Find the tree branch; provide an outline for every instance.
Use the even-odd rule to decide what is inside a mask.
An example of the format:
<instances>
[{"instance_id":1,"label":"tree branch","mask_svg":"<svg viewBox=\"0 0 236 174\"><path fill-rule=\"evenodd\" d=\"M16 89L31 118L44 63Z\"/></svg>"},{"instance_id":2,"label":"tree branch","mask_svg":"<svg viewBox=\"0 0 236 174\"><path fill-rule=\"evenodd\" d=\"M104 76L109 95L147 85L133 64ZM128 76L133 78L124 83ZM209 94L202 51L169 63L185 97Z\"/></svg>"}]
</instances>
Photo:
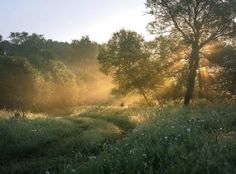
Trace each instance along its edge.
<instances>
[{"instance_id":1,"label":"tree branch","mask_svg":"<svg viewBox=\"0 0 236 174\"><path fill-rule=\"evenodd\" d=\"M167 9L173 22L176 29L183 35L184 39L190 43L192 43L192 39L187 36L184 32L179 26L176 20L174 15L171 10L171 9L165 1L166 0L162 0L162 2Z\"/></svg>"}]
</instances>

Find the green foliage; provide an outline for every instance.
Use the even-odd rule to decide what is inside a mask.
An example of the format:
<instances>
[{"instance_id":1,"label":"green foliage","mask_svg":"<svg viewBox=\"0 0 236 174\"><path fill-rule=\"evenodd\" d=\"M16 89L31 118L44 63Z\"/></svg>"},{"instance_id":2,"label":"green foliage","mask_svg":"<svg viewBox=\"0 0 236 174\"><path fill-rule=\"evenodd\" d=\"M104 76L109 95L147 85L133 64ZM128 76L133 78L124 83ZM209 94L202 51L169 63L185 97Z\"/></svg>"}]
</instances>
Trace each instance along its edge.
<instances>
[{"instance_id":1,"label":"green foliage","mask_svg":"<svg viewBox=\"0 0 236 174\"><path fill-rule=\"evenodd\" d=\"M145 51L144 39L140 35L135 32L123 30L119 30L121 31L114 33L112 37L108 42L108 44L103 47L101 47L100 53L98 57L99 62L102 64L102 70L106 73L113 72L114 70L112 69L121 69L120 72L124 67L124 69L130 67L134 64L140 60L147 60L149 56L149 54L146 49Z\"/></svg>"},{"instance_id":2,"label":"green foliage","mask_svg":"<svg viewBox=\"0 0 236 174\"><path fill-rule=\"evenodd\" d=\"M77 93L78 89L75 76L68 67L61 62L60 61L52 60L43 66L43 71L42 68L38 69L30 63L28 59L20 57L16 57L0 56L0 98L1 96L0 104L0 108L14 109L25 110L33 110L44 109L52 107L67 106L73 105L77 103Z\"/></svg>"},{"instance_id":3,"label":"green foliage","mask_svg":"<svg viewBox=\"0 0 236 174\"><path fill-rule=\"evenodd\" d=\"M230 46L226 46L220 45L221 46L217 47L217 51L211 55L209 55L208 59L214 64L212 65L217 65L224 69L222 70L224 71L221 70L219 75L217 76L218 78L218 82L217 80L216 84L221 92L221 94L224 92L230 92L230 93L235 95L236 93L236 58L235 60L236 55L236 51L235 47Z\"/></svg>"},{"instance_id":4,"label":"green foliage","mask_svg":"<svg viewBox=\"0 0 236 174\"><path fill-rule=\"evenodd\" d=\"M79 40L73 40L71 44L72 49L72 53L71 58L69 62L75 66L82 68L87 65L96 63L96 59L98 52L98 47L97 43L94 42L90 40L88 36L84 36Z\"/></svg>"},{"instance_id":5,"label":"green foliage","mask_svg":"<svg viewBox=\"0 0 236 174\"><path fill-rule=\"evenodd\" d=\"M20 33L16 32L16 33L12 32L9 37L9 39L11 40L2 42L1 46L7 56L22 56L27 58L31 60L31 63L38 65L42 60L39 59L48 60L57 58L65 62L71 54L71 45L67 43L54 41L50 40L46 40L43 36L44 35L39 35L34 33L32 34L31 35L25 32Z\"/></svg>"}]
</instances>

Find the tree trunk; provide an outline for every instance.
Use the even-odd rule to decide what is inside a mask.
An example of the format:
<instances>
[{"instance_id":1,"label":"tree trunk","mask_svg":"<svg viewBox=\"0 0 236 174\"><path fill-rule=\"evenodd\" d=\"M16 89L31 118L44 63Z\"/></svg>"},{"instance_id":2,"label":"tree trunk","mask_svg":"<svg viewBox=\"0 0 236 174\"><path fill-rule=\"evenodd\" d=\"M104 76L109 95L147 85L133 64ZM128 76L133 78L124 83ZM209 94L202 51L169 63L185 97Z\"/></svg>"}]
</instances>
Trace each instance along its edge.
<instances>
[{"instance_id":1,"label":"tree trunk","mask_svg":"<svg viewBox=\"0 0 236 174\"><path fill-rule=\"evenodd\" d=\"M199 92L198 96L199 95L198 97L201 98L205 98L205 90L204 86L205 86L204 80L204 76L202 76L202 73L199 69L198 76L198 78Z\"/></svg>"},{"instance_id":2,"label":"tree trunk","mask_svg":"<svg viewBox=\"0 0 236 174\"><path fill-rule=\"evenodd\" d=\"M187 106L189 105L191 98L192 100L194 90L196 74L197 74L197 70L199 66L199 49L198 44L193 44L192 46L192 50L190 60L189 71L189 75L187 85L187 89L184 101L184 105Z\"/></svg>"},{"instance_id":3,"label":"tree trunk","mask_svg":"<svg viewBox=\"0 0 236 174\"><path fill-rule=\"evenodd\" d=\"M141 88L140 89L141 95L143 96L148 106L152 106L152 105L149 101L146 95L144 90Z\"/></svg>"}]
</instances>

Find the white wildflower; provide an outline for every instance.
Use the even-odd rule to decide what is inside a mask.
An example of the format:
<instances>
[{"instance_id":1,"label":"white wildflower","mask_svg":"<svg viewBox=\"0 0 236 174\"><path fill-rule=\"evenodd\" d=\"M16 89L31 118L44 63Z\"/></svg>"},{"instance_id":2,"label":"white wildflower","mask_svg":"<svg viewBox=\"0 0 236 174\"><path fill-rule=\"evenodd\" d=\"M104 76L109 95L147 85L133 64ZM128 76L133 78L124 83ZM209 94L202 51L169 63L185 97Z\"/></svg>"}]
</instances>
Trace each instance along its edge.
<instances>
[{"instance_id":1,"label":"white wildflower","mask_svg":"<svg viewBox=\"0 0 236 174\"><path fill-rule=\"evenodd\" d=\"M89 156L87 157L91 160L96 159L96 156Z\"/></svg>"},{"instance_id":2,"label":"white wildflower","mask_svg":"<svg viewBox=\"0 0 236 174\"><path fill-rule=\"evenodd\" d=\"M130 150L129 152L130 154L134 154L134 150Z\"/></svg>"},{"instance_id":3,"label":"white wildflower","mask_svg":"<svg viewBox=\"0 0 236 174\"><path fill-rule=\"evenodd\" d=\"M142 156L145 158L147 157L147 154L144 153Z\"/></svg>"}]
</instances>

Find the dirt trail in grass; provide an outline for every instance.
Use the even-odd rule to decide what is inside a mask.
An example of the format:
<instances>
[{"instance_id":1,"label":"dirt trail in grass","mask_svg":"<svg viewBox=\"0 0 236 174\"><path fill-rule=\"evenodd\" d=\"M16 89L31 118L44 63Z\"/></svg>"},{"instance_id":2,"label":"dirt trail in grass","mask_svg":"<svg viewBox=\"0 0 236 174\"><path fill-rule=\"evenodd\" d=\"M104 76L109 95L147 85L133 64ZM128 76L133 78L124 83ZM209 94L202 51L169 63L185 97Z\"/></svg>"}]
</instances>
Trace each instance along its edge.
<instances>
[{"instance_id":1,"label":"dirt trail in grass","mask_svg":"<svg viewBox=\"0 0 236 174\"><path fill-rule=\"evenodd\" d=\"M109 146L115 143L131 132L139 123L134 121L133 118L138 116L139 111L130 109L116 108L100 108L102 107L94 108L85 108L82 112L77 110L72 113L51 114L51 116L44 118L52 121L46 124L40 124L40 128L42 128L45 134L40 134L32 135L36 141L25 148L21 149L21 145L17 148L20 150L13 153L1 162L0 167L0 172L8 172L8 169L11 169L11 173L29 173L32 171L37 171L38 166L45 166L42 168L40 167L43 171L48 170L54 171L68 163L68 161L75 161L84 162L88 161L90 157L95 157L104 151L104 144ZM50 131L54 125L55 130L61 132ZM57 125L58 126L63 128L56 129ZM19 135L23 138L28 136ZM43 141L36 139L43 138ZM26 121L26 124L32 124ZM38 123L36 120L36 126ZM31 126L32 129L35 126ZM65 129L62 127L65 126Z\"/></svg>"}]
</instances>

